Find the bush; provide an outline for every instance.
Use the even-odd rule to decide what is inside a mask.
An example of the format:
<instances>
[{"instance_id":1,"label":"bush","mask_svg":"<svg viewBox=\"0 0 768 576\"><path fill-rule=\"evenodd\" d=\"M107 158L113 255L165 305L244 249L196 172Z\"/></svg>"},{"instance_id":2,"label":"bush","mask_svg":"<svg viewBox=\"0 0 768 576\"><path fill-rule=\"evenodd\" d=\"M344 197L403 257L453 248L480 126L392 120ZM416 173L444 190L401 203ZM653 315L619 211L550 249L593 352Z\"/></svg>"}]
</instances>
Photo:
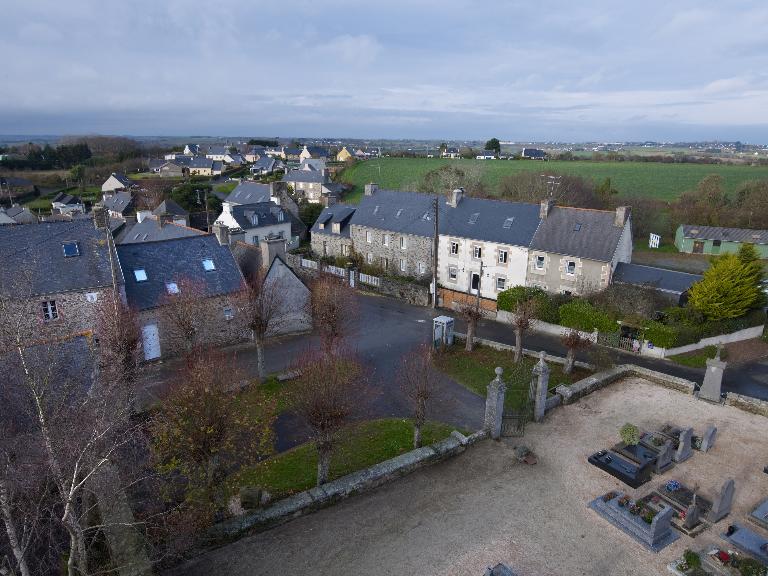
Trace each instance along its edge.
<instances>
[{"instance_id":1,"label":"bush","mask_svg":"<svg viewBox=\"0 0 768 576\"><path fill-rule=\"evenodd\" d=\"M523 301L532 300L536 301L536 318L543 321L555 324L559 324L559 318L558 307L561 302L559 296L552 296L539 288L522 286L515 286L499 293L497 301L497 306L499 310L513 312L518 304Z\"/></svg>"},{"instance_id":2,"label":"bush","mask_svg":"<svg viewBox=\"0 0 768 576\"><path fill-rule=\"evenodd\" d=\"M739 571L742 576L766 576L768 573L768 569L758 561L750 558L740 559L739 566Z\"/></svg>"},{"instance_id":3,"label":"bush","mask_svg":"<svg viewBox=\"0 0 768 576\"><path fill-rule=\"evenodd\" d=\"M637 445L640 440L640 432L637 426L630 423L627 423L620 428L619 433L621 439L625 444L630 445Z\"/></svg>"},{"instance_id":4,"label":"bush","mask_svg":"<svg viewBox=\"0 0 768 576\"><path fill-rule=\"evenodd\" d=\"M669 348L695 343L704 338L735 332L747 328L761 325L765 323L765 313L761 310L752 310L742 317L719 320L706 320L702 314L690 308L671 308L665 311L666 317L663 322L653 321L645 325L645 339L660 347Z\"/></svg>"},{"instance_id":5,"label":"bush","mask_svg":"<svg viewBox=\"0 0 768 576\"><path fill-rule=\"evenodd\" d=\"M584 300L575 300L560 306L558 311L561 325L587 332L591 332L595 329L601 332L605 332L610 333L617 332L618 326L613 318L607 313L597 309L588 302Z\"/></svg>"},{"instance_id":6,"label":"bush","mask_svg":"<svg viewBox=\"0 0 768 576\"><path fill-rule=\"evenodd\" d=\"M701 560L698 554L694 552L689 549L686 549L683 556L684 561L686 565L690 568L697 568L701 566Z\"/></svg>"},{"instance_id":7,"label":"bush","mask_svg":"<svg viewBox=\"0 0 768 576\"><path fill-rule=\"evenodd\" d=\"M645 329L644 336L647 341L651 342L654 346L664 348L672 348L677 344L678 332L675 327L666 325L659 322L653 321L648 324Z\"/></svg>"}]
</instances>

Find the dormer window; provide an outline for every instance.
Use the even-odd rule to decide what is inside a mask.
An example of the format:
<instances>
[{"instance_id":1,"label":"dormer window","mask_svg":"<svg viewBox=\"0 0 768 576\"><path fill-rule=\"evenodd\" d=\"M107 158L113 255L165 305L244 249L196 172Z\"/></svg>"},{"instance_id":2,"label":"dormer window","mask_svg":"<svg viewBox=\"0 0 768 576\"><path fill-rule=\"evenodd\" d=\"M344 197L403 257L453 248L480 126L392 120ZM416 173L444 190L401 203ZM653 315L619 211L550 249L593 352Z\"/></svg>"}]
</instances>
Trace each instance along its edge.
<instances>
[{"instance_id":1,"label":"dormer window","mask_svg":"<svg viewBox=\"0 0 768 576\"><path fill-rule=\"evenodd\" d=\"M259 222L258 215L254 214L251 217L251 221L254 226L258 226Z\"/></svg>"},{"instance_id":2,"label":"dormer window","mask_svg":"<svg viewBox=\"0 0 768 576\"><path fill-rule=\"evenodd\" d=\"M80 255L78 242L74 241L68 241L62 243L63 254L65 258L71 257L75 257Z\"/></svg>"},{"instance_id":3,"label":"dormer window","mask_svg":"<svg viewBox=\"0 0 768 576\"><path fill-rule=\"evenodd\" d=\"M214 271L216 268L213 260L208 258L209 259L203 259L202 262L203 267L205 271Z\"/></svg>"},{"instance_id":4,"label":"dormer window","mask_svg":"<svg viewBox=\"0 0 768 576\"><path fill-rule=\"evenodd\" d=\"M168 282L167 284L166 282L166 287L167 293L172 295L179 294L180 290L177 284L173 282Z\"/></svg>"},{"instance_id":5,"label":"dormer window","mask_svg":"<svg viewBox=\"0 0 768 576\"><path fill-rule=\"evenodd\" d=\"M147 281L148 278L145 269L134 269L134 275L136 282L142 282Z\"/></svg>"},{"instance_id":6,"label":"dormer window","mask_svg":"<svg viewBox=\"0 0 768 576\"><path fill-rule=\"evenodd\" d=\"M284 213L281 211L280 210L277 214L277 218L278 222L283 222L284 220Z\"/></svg>"}]
</instances>

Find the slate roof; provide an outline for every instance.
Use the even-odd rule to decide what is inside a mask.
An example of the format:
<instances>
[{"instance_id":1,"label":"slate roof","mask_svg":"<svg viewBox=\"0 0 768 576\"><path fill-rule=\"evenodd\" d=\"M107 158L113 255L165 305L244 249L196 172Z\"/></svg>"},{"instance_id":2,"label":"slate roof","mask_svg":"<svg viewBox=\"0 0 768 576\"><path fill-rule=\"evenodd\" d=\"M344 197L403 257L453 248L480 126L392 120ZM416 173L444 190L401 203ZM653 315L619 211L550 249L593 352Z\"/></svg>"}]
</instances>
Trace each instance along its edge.
<instances>
[{"instance_id":1,"label":"slate roof","mask_svg":"<svg viewBox=\"0 0 768 576\"><path fill-rule=\"evenodd\" d=\"M286 217L286 212L271 201L248 204L238 205L232 206L232 216L242 230L246 230L270 226L282 223L290 223L290 219ZM252 216L257 216L257 224L253 224ZM278 220L278 214L283 213L283 221Z\"/></svg>"},{"instance_id":2,"label":"slate roof","mask_svg":"<svg viewBox=\"0 0 768 576\"><path fill-rule=\"evenodd\" d=\"M102 203L105 208L116 213L124 214L130 210L132 206L132 196L130 192L116 192L105 195Z\"/></svg>"},{"instance_id":3,"label":"slate roof","mask_svg":"<svg viewBox=\"0 0 768 576\"><path fill-rule=\"evenodd\" d=\"M222 161L213 161L211 167L213 172L219 172L223 171L224 167L224 165Z\"/></svg>"},{"instance_id":4,"label":"slate roof","mask_svg":"<svg viewBox=\"0 0 768 576\"><path fill-rule=\"evenodd\" d=\"M29 212L24 206L16 205L5 209L5 213L12 218L14 218L25 211Z\"/></svg>"},{"instance_id":5,"label":"slate roof","mask_svg":"<svg viewBox=\"0 0 768 576\"><path fill-rule=\"evenodd\" d=\"M455 209L443 203L444 211L440 215L440 234L517 246L528 246L533 238L539 224L539 205L468 197L464 196ZM508 219L512 219L507 228L504 227Z\"/></svg>"},{"instance_id":6,"label":"slate roof","mask_svg":"<svg viewBox=\"0 0 768 576\"><path fill-rule=\"evenodd\" d=\"M300 155L303 150L302 148L285 147L282 152L287 156L289 155L296 156Z\"/></svg>"},{"instance_id":7,"label":"slate roof","mask_svg":"<svg viewBox=\"0 0 768 576\"><path fill-rule=\"evenodd\" d=\"M760 230L733 228L689 225L682 225L683 231L683 237L688 238L702 240L717 240L731 242L735 242L759 244L768 244L768 230Z\"/></svg>"},{"instance_id":8,"label":"slate roof","mask_svg":"<svg viewBox=\"0 0 768 576\"><path fill-rule=\"evenodd\" d=\"M110 267L110 258L104 230L96 230L92 218L80 220L41 223L36 225L0 226L0 292L11 290L18 294L39 295L101 288L113 285ZM63 242L78 242L79 256L64 257Z\"/></svg>"},{"instance_id":9,"label":"slate roof","mask_svg":"<svg viewBox=\"0 0 768 576\"><path fill-rule=\"evenodd\" d=\"M326 162L324 159L316 158L311 158L302 160L299 169L303 169L308 166L310 169L319 171L326 168Z\"/></svg>"},{"instance_id":10,"label":"slate roof","mask_svg":"<svg viewBox=\"0 0 768 576\"><path fill-rule=\"evenodd\" d=\"M542 150L534 148L523 148L521 155L527 158L542 158L546 157L546 153Z\"/></svg>"},{"instance_id":11,"label":"slate roof","mask_svg":"<svg viewBox=\"0 0 768 576\"><path fill-rule=\"evenodd\" d=\"M276 164L275 160L267 156L262 156L252 164L251 169L273 171Z\"/></svg>"},{"instance_id":12,"label":"slate roof","mask_svg":"<svg viewBox=\"0 0 768 576\"><path fill-rule=\"evenodd\" d=\"M152 212L153 215L162 215L166 214L180 216L187 216L189 213L174 201L171 199L166 199L157 206Z\"/></svg>"},{"instance_id":13,"label":"slate roof","mask_svg":"<svg viewBox=\"0 0 768 576\"><path fill-rule=\"evenodd\" d=\"M209 146L207 154L214 155L224 155L228 154L229 150L228 151L229 146Z\"/></svg>"},{"instance_id":14,"label":"slate roof","mask_svg":"<svg viewBox=\"0 0 768 576\"><path fill-rule=\"evenodd\" d=\"M343 183L328 182L322 185L322 194L329 194L340 195L343 190Z\"/></svg>"},{"instance_id":15,"label":"slate roof","mask_svg":"<svg viewBox=\"0 0 768 576\"><path fill-rule=\"evenodd\" d=\"M652 285L660 290L677 294L681 294L688 290L695 283L703 278L699 275L642 265L619 262L616 267L613 278L613 282L637 285Z\"/></svg>"},{"instance_id":16,"label":"slate roof","mask_svg":"<svg viewBox=\"0 0 768 576\"><path fill-rule=\"evenodd\" d=\"M128 178L128 177L121 173L112 173L110 177L114 178L120 182L124 187L128 188L132 186L134 182Z\"/></svg>"},{"instance_id":17,"label":"slate roof","mask_svg":"<svg viewBox=\"0 0 768 576\"><path fill-rule=\"evenodd\" d=\"M16 224L16 222L11 216L7 215L7 214L5 210L6 209L0 208L0 225L9 225Z\"/></svg>"},{"instance_id":18,"label":"slate roof","mask_svg":"<svg viewBox=\"0 0 768 576\"><path fill-rule=\"evenodd\" d=\"M188 165L191 168L196 169L206 168L211 169L213 164L213 160L205 157L197 156L193 157Z\"/></svg>"},{"instance_id":19,"label":"slate roof","mask_svg":"<svg viewBox=\"0 0 768 576\"><path fill-rule=\"evenodd\" d=\"M255 182L241 181L226 198L226 202L233 204L250 204L270 201L271 193L271 189L269 185Z\"/></svg>"},{"instance_id":20,"label":"slate roof","mask_svg":"<svg viewBox=\"0 0 768 576\"><path fill-rule=\"evenodd\" d=\"M179 225L169 222L161 223L160 218L145 218L142 222L138 222L120 232L119 236L116 240L117 245L127 244L149 242L180 238L191 236L198 236L205 233L194 228Z\"/></svg>"},{"instance_id":21,"label":"slate roof","mask_svg":"<svg viewBox=\"0 0 768 576\"><path fill-rule=\"evenodd\" d=\"M553 206L546 218L542 220L530 245L530 250L539 250L557 254L573 256L603 262L611 262L624 228L614 226L615 212L598 210Z\"/></svg>"},{"instance_id":22,"label":"slate roof","mask_svg":"<svg viewBox=\"0 0 768 576\"><path fill-rule=\"evenodd\" d=\"M220 245L215 236L205 235L164 241L119 245L117 249L126 282L125 288L128 304L139 310L143 310L160 306L167 293L166 282L178 283L184 279L197 283L208 297L230 294L239 290L243 284L243 277L229 247ZM134 273L135 269L144 269L148 280L137 283ZM213 259L215 270L205 271L202 261L209 258Z\"/></svg>"},{"instance_id":23,"label":"slate roof","mask_svg":"<svg viewBox=\"0 0 768 576\"><path fill-rule=\"evenodd\" d=\"M291 170L283 176L282 181L290 183L296 182L301 183L325 183L328 179L327 175L324 175L322 171L314 170L301 169L299 170Z\"/></svg>"},{"instance_id":24,"label":"slate roof","mask_svg":"<svg viewBox=\"0 0 768 576\"><path fill-rule=\"evenodd\" d=\"M432 205L435 196L414 192L403 192L378 189L373 196L364 196L351 220L351 225L367 227L406 234L428 237L434 237L434 209ZM445 208L441 202L441 211Z\"/></svg>"},{"instance_id":25,"label":"slate roof","mask_svg":"<svg viewBox=\"0 0 768 576\"><path fill-rule=\"evenodd\" d=\"M60 192L56 194L52 200L52 203L60 203L66 205L73 205L82 203L81 199L77 196L68 194L64 192Z\"/></svg>"},{"instance_id":26,"label":"slate roof","mask_svg":"<svg viewBox=\"0 0 768 576\"><path fill-rule=\"evenodd\" d=\"M307 150L312 156L314 158L321 158L328 157L329 155L328 151L322 147L314 146L306 146Z\"/></svg>"},{"instance_id":27,"label":"slate roof","mask_svg":"<svg viewBox=\"0 0 768 576\"><path fill-rule=\"evenodd\" d=\"M356 210L354 207L341 204L335 204L323 209L321 213L311 229L311 234L322 234L345 237L350 237L350 221ZM341 224L340 233L334 233L332 224L337 222ZM325 228L319 228L322 223Z\"/></svg>"}]
</instances>

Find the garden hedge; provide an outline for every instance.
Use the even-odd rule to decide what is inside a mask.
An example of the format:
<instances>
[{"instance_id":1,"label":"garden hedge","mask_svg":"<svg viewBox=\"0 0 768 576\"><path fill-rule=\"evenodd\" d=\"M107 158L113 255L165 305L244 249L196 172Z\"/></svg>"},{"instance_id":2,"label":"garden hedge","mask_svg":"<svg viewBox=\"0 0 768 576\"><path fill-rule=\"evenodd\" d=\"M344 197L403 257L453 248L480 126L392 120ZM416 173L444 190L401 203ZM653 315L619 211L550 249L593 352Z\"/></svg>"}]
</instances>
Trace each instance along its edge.
<instances>
[{"instance_id":1,"label":"garden hedge","mask_svg":"<svg viewBox=\"0 0 768 576\"><path fill-rule=\"evenodd\" d=\"M537 319L554 324L559 324L559 314L557 302L554 297L539 288L522 286L516 286L499 293L497 300L497 308L502 311L513 312L519 302L532 299L536 301L537 306L536 315Z\"/></svg>"},{"instance_id":2,"label":"garden hedge","mask_svg":"<svg viewBox=\"0 0 768 576\"><path fill-rule=\"evenodd\" d=\"M575 300L560 306L558 311L561 325L587 332L591 332L595 329L601 332L612 333L618 331L618 325L614 319L607 313L594 307L592 304L584 300Z\"/></svg>"}]
</instances>

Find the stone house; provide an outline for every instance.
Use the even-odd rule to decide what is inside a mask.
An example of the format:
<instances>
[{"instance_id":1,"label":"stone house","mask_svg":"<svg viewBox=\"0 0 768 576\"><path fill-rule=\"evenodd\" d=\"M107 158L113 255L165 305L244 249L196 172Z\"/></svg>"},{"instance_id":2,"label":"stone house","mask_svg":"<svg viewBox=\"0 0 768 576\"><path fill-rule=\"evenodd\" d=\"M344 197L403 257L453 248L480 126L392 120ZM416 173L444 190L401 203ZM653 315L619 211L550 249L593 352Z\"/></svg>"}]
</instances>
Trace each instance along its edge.
<instances>
[{"instance_id":1,"label":"stone house","mask_svg":"<svg viewBox=\"0 0 768 576\"><path fill-rule=\"evenodd\" d=\"M8 310L20 316L13 320L4 319L8 324L18 320L22 328L23 338L28 341L48 341L96 331L99 304L105 299L112 298L123 282L109 238L109 229L96 227L94 219L42 223L37 225L0 226L0 258L3 262L0 272L0 296L12 304Z\"/></svg>"},{"instance_id":2,"label":"stone house","mask_svg":"<svg viewBox=\"0 0 768 576\"><path fill-rule=\"evenodd\" d=\"M551 201L542 201L539 208L541 222L530 244L526 281L527 285L541 288L549 292L568 294L581 294L604 289L611 283L618 262L631 262L632 250L631 214L629 207L619 207L614 211L596 210L554 206Z\"/></svg>"},{"instance_id":3,"label":"stone house","mask_svg":"<svg viewBox=\"0 0 768 576\"><path fill-rule=\"evenodd\" d=\"M311 247L314 254L327 257L350 257L353 252L353 245L350 233L350 222L355 212L355 207L337 204L323 209L310 231L311 239Z\"/></svg>"},{"instance_id":4,"label":"stone house","mask_svg":"<svg viewBox=\"0 0 768 576\"><path fill-rule=\"evenodd\" d=\"M301 169L288 171L283 177L281 181L292 187L297 198L303 198L312 203L323 203L323 185L330 183L330 179L327 170L315 170L308 165Z\"/></svg>"},{"instance_id":5,"label":"stone house","mask_svg":"<svg viewBox=\"0 0 768 576\"><path fill-rule=\"evenodd\" d=\"M525 285L528 247L539 225L539 210L538 205L476 198L465 197L462 189L453 190L440 215L440 223L438 255L438 282L442 290L443 300L462 300L459 295L476 295L479 289L481 298L496 301L499 292L517 285Z\"/></svg>"},{"instance_id":6,"label":"stone house","mask_svg":"<svg viewBox=\"0 0 768 576\"><path fill-rule=\"evenodd\" d=\"M104 192L102 199L102 205L108 212L111 218L125 219L134 209L134 202L132 194L127 191L117 191L115 192Z\"/></svg>"},{"instance_id":7,"label":"stone house","mask_svg":"<svg viewBox=\"0 0 768 576\"><path fill-rule=\"evenodd\" d=\"M244 284L244 278L228 246L221 246L214 235L200 235L170 240L118 245L117 251L125 281L125 292L128 305L137 311L141 329L144 359L150 360L182 353L189 345L180 336L169 311L172 306L190 301L189 311L197 323L196 343L205 346L225 346L248 339L243 317L237 313L237 300ZM181 292L194 289L194 296ZM180 303L173 303L177 296Z\"/></svg>"},{"instance_id":8,"label":"stone house","mask_svg":"<svg viewBox=\"0 0 768 576\"><path fill-rule=\"evenodd\" d=\"M162 177L173 178L180 178L189 173L189 167L176 161L167 161L160 165L155 171Z\"/></svg>"},{"instance_id":9,"label":"stone house","mask_svg":"<svg viewBox=\"0 0 768 576\"><path fill-rule=\"evenodd\" d=\"M431 277L432 271L434 227L434 196L422 193L381 190L374 183L365 186L365 195L350 219L350 236L354 250L360 254L368 265L379 268L390 274L423 278Z\"/></svg>"},{"instance_id":10,"label":"stone house","mask_svg":"<svg viewBox=\"0 0 768 576\"><path fill-rule=\"evenodd\" d=\"M222 212L213 224L219 228L226 227L230 242L241 241L247 244L257 244L265 238L280 238L287 243L292 243L290 214L271 201L257 203L233 205L227 202L224 203ZM219 240L223 238L222 234L218 233Z\"/></svg>"},{"instance_id":11,"label":"stone house","mask_svg":"<svg viewBox=\"0 0 768 576\"><path fill-rule=\"evenodd\" d=\"M121 173L112 173L108 179L102 184L101 189L103 193L114 192L131 188L135 183Z\"/></svg>"},{"instance_id":12,"label":"stone house","mask_svg":"<svg viewBox=\"0 0 768 576\"><path fill-rule=\"evenodd\" d=\"M288 194L287 185L281 182L274 182L267 184L242 180L224 200L224 204L234 205L253 204L271 202L283 209L286 217L290 220L291 228L290 239L294 242L306 238L307 226L301 221L298 205L292 197Z\"/></svg>"}]
</instances>

